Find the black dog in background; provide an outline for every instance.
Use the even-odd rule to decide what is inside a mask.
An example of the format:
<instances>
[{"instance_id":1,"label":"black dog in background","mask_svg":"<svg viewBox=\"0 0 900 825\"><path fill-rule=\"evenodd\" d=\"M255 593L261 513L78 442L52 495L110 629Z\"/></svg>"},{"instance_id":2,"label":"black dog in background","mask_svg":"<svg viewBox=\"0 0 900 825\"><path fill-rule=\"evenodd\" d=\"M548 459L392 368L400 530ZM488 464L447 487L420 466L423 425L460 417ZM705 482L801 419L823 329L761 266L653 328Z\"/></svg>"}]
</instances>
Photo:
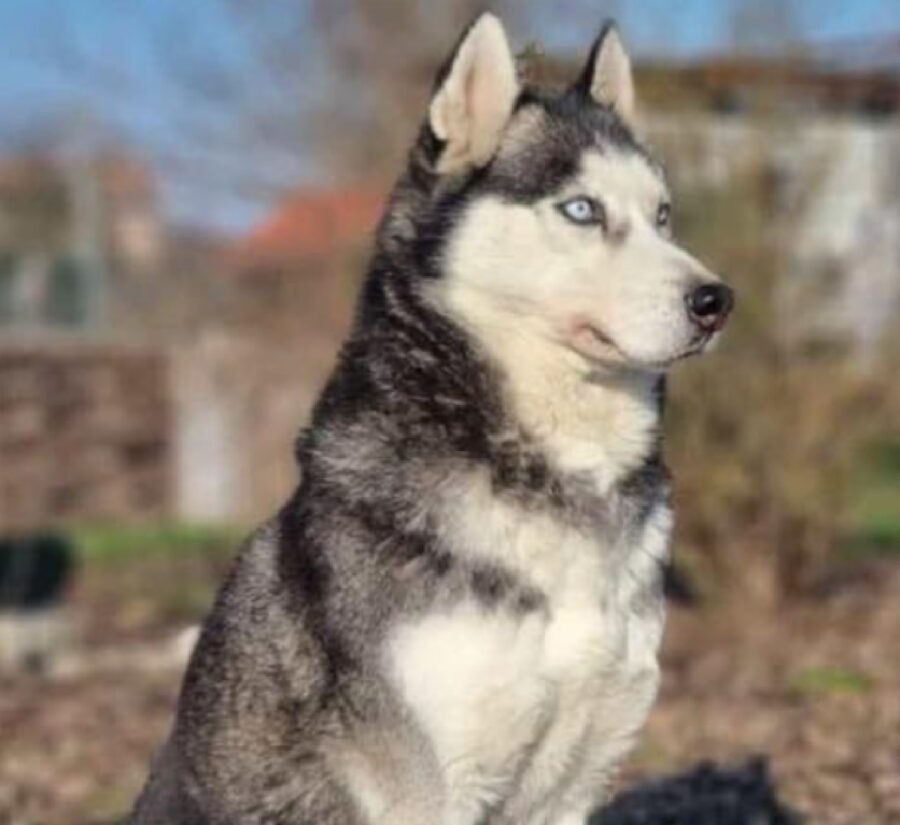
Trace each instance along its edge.
<instances>
[{"instance_id":1,"label":"black dog in background","mask_svg":"<svg viewBox=\"0 0 900 825\"><path fill-rule=\"evenodd\" d=\"M721 767L708 763L702 763L689 772L681 775L646 782L620 794L607 806L593 816L589 825L799 825L803 820L779 800L764 759L757 758L737 767Z\"/></svg>"},{"instance_id":2,"label":"black dog in background","mask_svg":"<svg viewBox=\"0 0 900 825\"><path fill-rule=\"evenodd\" d=\"M60 535L47 533L27 536L0 538L0 610L26 610L43 608L56 603L60 598L73 569L73 553L69 542Z\"/></svg>"}]
</instances>

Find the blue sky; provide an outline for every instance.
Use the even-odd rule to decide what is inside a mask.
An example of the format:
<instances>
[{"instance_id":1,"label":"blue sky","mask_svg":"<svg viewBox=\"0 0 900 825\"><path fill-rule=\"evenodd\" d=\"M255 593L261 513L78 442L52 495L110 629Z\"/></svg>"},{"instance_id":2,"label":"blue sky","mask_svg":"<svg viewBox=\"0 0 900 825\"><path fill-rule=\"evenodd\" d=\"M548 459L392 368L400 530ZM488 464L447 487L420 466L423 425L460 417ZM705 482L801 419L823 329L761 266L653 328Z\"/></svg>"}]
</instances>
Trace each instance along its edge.
<instances>
[{"instance_id":1,"label":"blue sky","mask_svg":"<svg viewBox=\"0 0 900 825\"><path fill-rule=\"evenodd\" d=\"M241 229L268 207L264 199L220 191L211 178L234 161L252 164L252 158L227 158L228 148L200 173L192 173L192 159L210 151L198 138L185 138L188 132L227 128L227 112L197 102L166 72L166 49L177 49L196 64L214 66L227 83L241 77L245 55L223 9L228 0L0 0L0 144L7 152L35 142L67 145L97 134L111 136L156 165L162 175L165 208L174 221ZM524 37L540 36L548 51L584 47L591 36L586 19L613 10L632 49L638 54L682 56L731 48L734 4L717 0L623 0L604 2L535 0ZM895 0L847 0L843 2L794 2L799 37L808 42L825 42L900 30L900 4ZM315 168L301 150L278 166L281 183L315 179ZM297 49L310 55L311 66L315 66L317 42L312 31L295 31ZM307 0L282 0L282 10L290 4L304 17ZM272 30L279 28L278 3L269 3Z\"/></svg>"},{"instance_id":2,"label":"blue sky","mask_svg":"<svg viewBox=\"0 0 900 825\"><path fill-rule=\"evenodd\" d=\"M615 5L624 31L637 50L646 53L658 50L687 55L726 49L732 44L730 20L739 4L728 0L687 0L679 3L670 0L625 0ZM790 7L796 16L799 36L802 40L813 43L870 36L892 30L900 32L900 3L894 0L808 0L792 3L783 0L755 4L759 6L777 6Z\"/></svg>"}]
</instances>

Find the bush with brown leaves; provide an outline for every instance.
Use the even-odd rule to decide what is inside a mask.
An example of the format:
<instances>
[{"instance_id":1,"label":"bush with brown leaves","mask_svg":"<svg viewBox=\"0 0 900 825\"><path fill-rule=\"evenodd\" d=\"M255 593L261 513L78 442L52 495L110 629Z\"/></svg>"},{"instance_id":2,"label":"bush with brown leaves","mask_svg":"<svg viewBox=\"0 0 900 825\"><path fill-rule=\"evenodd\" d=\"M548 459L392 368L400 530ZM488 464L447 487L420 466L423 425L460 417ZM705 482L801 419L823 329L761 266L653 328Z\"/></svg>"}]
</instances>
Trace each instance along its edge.
<instances>
[{"instance_id":1,"label":"bush with brown leaves","mask_svg":"<svg viewBox=\"0 0 900 825\"><path fill-rule=\"evenodd\" d=\"M686 192L678 226L682 242L737 289L737 306L719 350L677 371L671 383L668 425L670 435L669 459L675 471L678 514L677 561L703 592L752 595L772 601L811 588L843 535L846 510L862 446L887 428L890 385L886 362L880 355L863 359L852 343L813 331L825 277L802 295L792 287L788 240L794 212L777 202L770 177L762 167L721 187Z\"/></svg>"}]
</instances>

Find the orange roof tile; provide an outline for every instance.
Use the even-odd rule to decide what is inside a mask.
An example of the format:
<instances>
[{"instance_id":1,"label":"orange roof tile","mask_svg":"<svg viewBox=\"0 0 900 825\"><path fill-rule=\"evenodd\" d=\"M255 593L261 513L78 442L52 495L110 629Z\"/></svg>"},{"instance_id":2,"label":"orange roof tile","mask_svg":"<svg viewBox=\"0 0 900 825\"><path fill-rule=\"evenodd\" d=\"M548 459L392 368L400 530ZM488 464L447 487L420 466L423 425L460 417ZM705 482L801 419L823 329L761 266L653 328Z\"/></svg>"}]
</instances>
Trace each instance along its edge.
<instances>
[{"instance_id":1,"label":"orange roof tile","mask_svg":"<svg viewBox=\"0 0 900 825\"><path fill-rule=\"evenodd\" d=\"M345 190L303 190L290 197L271 215L254 228L239 244L236 250L236 258L242 264L324 257L345 246L359 241L372 233L383 209L384 194L369 190Z\"/></svg>"}]
</instances>

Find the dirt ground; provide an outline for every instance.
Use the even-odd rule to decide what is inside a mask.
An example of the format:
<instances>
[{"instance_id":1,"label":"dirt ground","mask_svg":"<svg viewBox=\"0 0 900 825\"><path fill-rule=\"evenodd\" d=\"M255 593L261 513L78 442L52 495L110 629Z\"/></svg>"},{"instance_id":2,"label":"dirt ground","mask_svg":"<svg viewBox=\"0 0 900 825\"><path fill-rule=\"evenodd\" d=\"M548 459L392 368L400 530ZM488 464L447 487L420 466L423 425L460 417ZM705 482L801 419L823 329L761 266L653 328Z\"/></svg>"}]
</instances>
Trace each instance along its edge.
<instances>
[{"instance_id":1,"label":"dirt ground","mask_svg":"<svg viewBox=\"0 0 900 825\"><path fill-rule=\"evenodd\" d=\"M895 825L900 822L900 566L895 562L872 568L867 575L823 601L800 605L764 618L738 611L716 615L699 611L673 611L665 644L662 693L626 779L679 770L701 759L732 761L753 754L767 754L781 795L792 807L808 816L808 825Z\"/></svg>"},{"instance_id":2,"label":"dirt ground","mask_svg":"<svg viewBox=\"0 0 900 825\"><path fill-rule=\"evenodd\" d=\"M663 692L639 747L621 780L624 787L641 778L682 770L705 758L731 762L751 754L768 754L780 794L813 825L890 825L900 822L900 563L879 565L816 602L797 605L764 618L742 609L673 609L663 652ZM174 566L116 569L92 576L75 593L74 612L85 653L48 673L2 677L0 684L0 823L19 825L98 825L115 822L127 809L146 774L149 759L167 731L179 680L184 645L175 638L221 572L221 562ZM161 603L151 595L173 590L172 582L178 580L177 597Z\"/></svg>"}]
</instances>

